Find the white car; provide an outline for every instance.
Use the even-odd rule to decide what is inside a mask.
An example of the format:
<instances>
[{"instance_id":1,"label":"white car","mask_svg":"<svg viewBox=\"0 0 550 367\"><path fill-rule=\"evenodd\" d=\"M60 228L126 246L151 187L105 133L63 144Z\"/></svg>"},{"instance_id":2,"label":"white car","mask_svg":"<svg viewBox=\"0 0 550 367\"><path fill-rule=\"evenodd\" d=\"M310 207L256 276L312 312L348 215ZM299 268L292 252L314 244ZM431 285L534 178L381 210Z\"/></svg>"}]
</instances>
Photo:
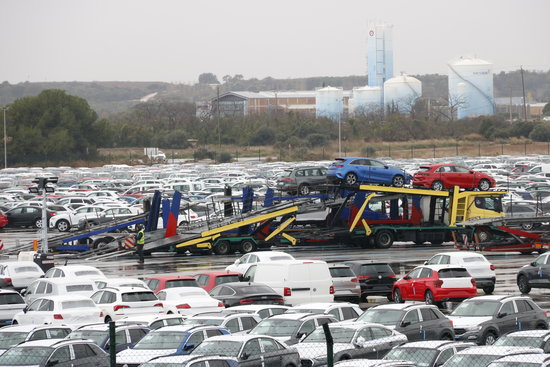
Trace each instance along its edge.
<instances>
[{"instance_id":1,"label":"white car","mask_svg":"<svg viewBox=\"0 0 550 367\"><path fill-rule=\"evenodd\" d=\"M20 289L28 287L32 282L44 275L43 271L34 261L14 261L12 262L6 262L0 263L0 288L8 287L12 287L15 289Z\"/></svg>"},{"instance_id":2,"label":"white car","mask_svg":"<svg viewBox=\"0 0 550 367\"><path fill-rule=\"evenodd\" d=\"M185 319L183 316L174 314L150 314L146 315L127 316L122 318L117 321L117 324L138 324L146 326L151 330L155 330L162 327L167 326L181 325Z\"/></svg>"},{"instance_id":3,"label":"white car","mask_svg":"<svg viewBox=\"0 0 550 367\"><path fill-rule=\"evenodd\" d=\"M457 265L466 268L469 274L475 279L477 289L483 289L485 294L490 294L494 291L496 279L495 267L482 254L466 251L456 251L436 254L423 264L428 265L435 265L444 264Z\"/></svg>"},{"instance_id":4,"label":"white car","mask_svg":"<svg viewBox=\"0 0 550 367\"><path fill-rule=\"evenodd\" d=\"M85 220L92 219L100 217L100 213L107 209L109 207L98 205L86 205L78 208L72 212L64 212L55 216L51 218L49 224L50 228L56 228L61 232L65 232L69 231L73 227L78 227L80 220Z\"/></svg>"},{"instance_id":5,"label":"white car","mask_svg":"<svg viewBox=\"0 0 550 367\"><path fill-rule=\"evenodd\" d=\"M93 301L103 312L105 322L114 321L130 315L153 314L164 313L163 306L153 291L141 288L125 287L116 288L108 287L100 290L95 293L90 297Z\"/></svg>"},{"instance_id":6,"label":"white car","mask_svg":"<svg viewBox=\"0 0 550 367\"><path fill-rule=\"evenodd\" d=\"M31 283L24 293L25 302L29 303L38 298L49 296L66 295L72 295L90 297L97 289L96 283L92 280L73 277L68 277L64 278L40 278Z\"/></svg>"},{"instance_id":7,"label":"white car","mask_svg":"<svg viewBox=\"0 0 550 367\"><path fill-rule=\"evenodd\" d=\"M35 299L26 309L17 313L13 319L13 324L67 324L90 323L98 323L103 322L103 314L100 308L98 308L90 298L81 296L72 295L70 296L52 296Z\"/></svg>"},{"instance_id":8,"label":"white car","mask_svg":"<svg viewBox=\"0 0 550 367\"><path fill-rule=\"evenodd\" d=\"M103 272L96 268L92 266L84 265L65 265L63 266L56 266L48 270L45 274L44 278L60 278L64 277L88 279L90 280L99 281L107 279Z\"/></svg>"},{"instance_id":9,"label":"white car","mask_svg":"<svg viewBox=\"0 0 550 367\"><path fill-rule=\"evenodd\" d=\"M101 289L108 287L126 287L143 288L149 291L149 287L145 283L145 282L137 278L124 278L108 278L104 280L97 280L96 283L98 288Z\"/></svg>"},{"instance_id":10,"label":"white car","mask_svg":"<svg viewBox=\"0 0 550 367\"><path fill-rule=\"evenodd\" d=\"M224 328L232 334L243 334L254 328L261 320L261 318L254 314L223 314L209 313L207 314L201 314L187 318L182 325L185 326L208 325L213 325Z\"/></svg>"},{"instance_id":11,"label":"white car","mask_svg":"<svg viewBox=\"0 0 550 367\"><path fill-rule=\"evenodd\" d=\"M10 324L14 316L26 307L25 301L21 295L17 292L12 290L0 290L0 325L5 325Z\"/></svg>"},{"instance_id":12,"label":"white car","mask_svg":"<svg viewBox=\"0 0 550 367\"><path fill-rule=\"evenodd\" d=\"M340 302L336 303L310 303L302 304L289 308L285 313L308 313L332 315L339 321L354 320L360 316L363 312L360 307L356 304L344 302Z\"/></svg>"},{"instance_id":13,"label":"white car","mask_svg":"<svg viewBox=\"0 0 550 367\"><path fill-rule=\"evenodd\" d=\"M294 260L293 256L283 252L275 251L264 251L262 252L252 252L244 255L238 259L233 264L226 267L225 270L230 271L238 272L243 274L247 271L249 267L259 262L270 262L277 261Z\"/></svg>"},{"instance_id":14,"label":"white car","mask_svg":"<svg viewBox=\"0 0 550 367\"><path fill-rule=\"evenodd\" d=\"M168 288L158 292L157 296L162 303L165 313L172 314L191 315L206 312L217 312L225 309L224 304L218 300L210 296L204 289L195 287L180 287L176 288Z\"/></svg>"}]
</instances>

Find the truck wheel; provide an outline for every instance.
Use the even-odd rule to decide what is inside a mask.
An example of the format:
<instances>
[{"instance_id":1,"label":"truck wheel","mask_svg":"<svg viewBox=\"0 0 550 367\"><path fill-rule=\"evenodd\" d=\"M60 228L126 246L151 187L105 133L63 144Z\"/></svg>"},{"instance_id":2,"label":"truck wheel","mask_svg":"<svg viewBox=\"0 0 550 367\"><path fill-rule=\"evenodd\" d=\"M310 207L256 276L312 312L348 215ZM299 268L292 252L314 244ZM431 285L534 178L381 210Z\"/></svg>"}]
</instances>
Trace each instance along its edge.
<instances>
[{"instance_id":1,"label":"truck wheel","mask_svg":"<svg viewBox=\"0 0 550 367\"><path fill-rule=\"evenodd\" d=\"M68 221L64 219L60 219L56 224L56 228L61 232L68 232L70 229L70 225Z\"/></svg>"},{"instance_id":2,"label":"truck wheel","mask_svg":"<svg viewBox=\"0 0 550 367\"><path fill-rule=\"evenodd\" d=\"M387 230L382 230L378 232L377 232L375 236L375 244L377 248L385 249L389 248L393 245L394 237L393 233L391 231Z\"/></svg>"},{"instance_id":3,"label":"truck wheel","mask_svg":"<svg viewBox=\"0 0 550 367\"><path fill-rule=\"evenodd\" d=\"M226 255L229 253L230 249L230 245L229 241L220 241L214 248L214 252L218 255Z\"/></svg>"},{"instance_id":4,"label":"truck wheel","mask_svg":"<svg viewBox=\"0 0 550 367\"><path fill-rule=\"evenodd\" d=\"M489 232L485 230L477 230L476 232L478 237L478 241L481 243L482 243L490 241L492 237L490 232Z\"/></svg>"},{"instance_id":5,"label":"truck wheel","mask_svg":"<svg viewBox=\"0 0 550 367\"><path fill-rule=\"evenodd\" d=\"M244 254L251 252L255 250L256 246L254 242L250 240L243 240L240 245L240 251L243 255Z\"/></svg>"}]
</instances>

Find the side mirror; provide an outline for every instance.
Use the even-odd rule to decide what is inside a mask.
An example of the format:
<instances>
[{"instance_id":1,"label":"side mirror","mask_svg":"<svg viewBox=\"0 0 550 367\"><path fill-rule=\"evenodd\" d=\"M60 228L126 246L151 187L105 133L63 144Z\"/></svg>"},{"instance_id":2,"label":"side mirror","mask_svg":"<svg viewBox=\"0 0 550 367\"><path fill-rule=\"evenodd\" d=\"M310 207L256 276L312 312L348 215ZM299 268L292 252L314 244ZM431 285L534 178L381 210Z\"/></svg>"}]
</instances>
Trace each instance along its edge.
<instances>
[{"instance_id":1,"label":"side mirror","mask_svg":"<svg viewBox=\"0 0 550 367\"><path fill-rule=\"evenodd\" d=\"M299 340L306 335L304 334L306 333L302 333L300 332L296 334L296 338Z\"/></svg>"},{"instance_id":2,"label":"side mirror","mask_svg":"<svg viewBox=\"0 0 550 367\"><path fill-rule=\"evenodd\" d=\"M250 276L246 276L246 277L243 275L239 275L238 278L240 282L246 282L250 280Z\"/></svg>"},{"instance_id":3,"label":"side mirror","mask_svg":"<svg viewBox=\"0 0 550 367\"><path fill-rule=\"evenodd\" d=\"M428 261L424 261L423 265L424 263L424 265L428 265Z\"/></svg>"},{"instance_id":4,"label":"side mirror","mask_svg":"<svg viewBox=\"0 0 550 367\"><path fill-rule=\"evenodd\" d=\"M401 323L401 327L406 327L410 325L411 323L408 321L404 321Z\"/></svg>"},{"instance_id":5,"label":"side mirror","mask_svg":"<svg viewBox=\"0 0 550 367\"><path fill-rule=\"evenodd\" d=\"M385 169L389 169L389 166L385 165L384 166Z\"/></svg>"},{"instance_id":6,"label":"side mirror","mask_svg":"<svg viewBox=\"0 0 550 367\"><path fill-rule=\"evenodd\" d=\"M508 315L506 312L499 312L497 316L497 318L502 318Z\"/></svg>"},{"instance_id":7,"label":"side mirror","mask_svg":"<svg viewBox=\"0 0 550 367\"><path fill-rule=\"evenodd\" d=\"M536 262L531 262L530 265L532 266L536 266Z\"/></svg>"},{"instance_id":8,"label":"side mirror","mask_svg":"<svg viewBox=\"0 0 550 367\"><path fill-rule=\"evenodd\" d=\"M473 170L469 170L469 171L470 174L474 174L474 171Z\"/></svg>"},{"instance_id":9,"label":"side mirror","mask_svg":"<svg viewBox=\"0 0 550 367\"><path fill-rule=\"evenodd\" d=\"M249 358L249 354L245 352L244 352L241 357L242 360L247 360Z\"/></svg>"},{"instance_id":10,"label":"side mirror","mask_svg":"<svg viewBox=\"0 0 550 367\"><path fill-rule=\"evenodd\" d=\"M22 309L23 313L27 313L28 309L28 306L27 306Z\"/></svg>"},{"instance_id":11,"label":"side mirror","mask_svg":"<svg viewBox=\"0 0 550 367\"><path fill-rule=\"evenodd\" d=\"M47 362L45 366L48 367L50 367L58 364L59 363L58 360L51 360Z\"/></svg>"},{"instance_id":12,"label":"side mirror","mask_svg":"<svg viewBox=\"0 0 550 367\"><path fill-rule=\"evenodd\" d=\"M195 348L195 345L193 344L188 344L184 346L183 350L185 351L189 351Z\"/></svg>"},{"instance_id":13,"label":"side mirror","mask_svg":"<svg viewBox=\"0 0 550 367\"><path fill-rule=\"evenodd\" d=\"M26 294L27 290L27 288L25 288L20 291L21 296L24 296Z\"/></svg>"},{"instance_id":14,"label":"side mirror","mask_svg":"<svg viewBox=\"0 0 550 367\"><path fill-rule=\"evenodd\" d=\"M411 278L407 275L402 278L406 280L407 280Z\"/></svg>"}]
</instances>

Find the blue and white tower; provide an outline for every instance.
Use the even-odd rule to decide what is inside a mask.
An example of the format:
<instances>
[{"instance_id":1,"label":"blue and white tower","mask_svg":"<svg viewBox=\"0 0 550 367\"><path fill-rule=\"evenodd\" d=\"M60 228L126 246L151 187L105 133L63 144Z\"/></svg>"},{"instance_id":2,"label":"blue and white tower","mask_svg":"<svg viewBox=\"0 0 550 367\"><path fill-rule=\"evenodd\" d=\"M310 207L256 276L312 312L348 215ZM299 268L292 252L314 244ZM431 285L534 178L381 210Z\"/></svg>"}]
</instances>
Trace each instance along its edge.
<instances>
[{"instance_id":1,"label":"blue and white tower","mask_svg":"<svg viewBox=\"0 0 550 367\"><path fill-rule=\"evenodd\" d=\"M378 25L369 25L368 29L367 46L367 58L368 80L368 86L375 87L383 87L385 81L386 81L393 77L393 31L393 25L385 24L380 24Z\"/></svg>"}]
</instances>

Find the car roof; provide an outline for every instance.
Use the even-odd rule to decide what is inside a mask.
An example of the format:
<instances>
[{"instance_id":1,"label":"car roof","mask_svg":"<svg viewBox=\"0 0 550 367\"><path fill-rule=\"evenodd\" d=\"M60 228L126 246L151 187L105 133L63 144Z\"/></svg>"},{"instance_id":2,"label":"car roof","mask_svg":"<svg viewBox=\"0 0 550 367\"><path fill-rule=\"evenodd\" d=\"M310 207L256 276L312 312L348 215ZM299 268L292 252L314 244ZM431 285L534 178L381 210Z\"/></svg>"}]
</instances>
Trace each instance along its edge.
<instances>
[{"instance_id":1,"label":"car roof","mask_svg":"<svg viewBox=\"0 0 550 367\"><path fill-rule=\"evenodd\" d=\"M74 295L58 295L46 296L48 295L38 297L33 300L33 301L39 299L47 299L55 301L61 301L82 300L91 300L90 298L85 296L76 295L72 294Z\"/></svg>"},{"instance_id":2,"label":"car roof","mask_svg":"<svg viewBox=\"0 0 550 367\"><path fill-rule=\"evenodd\" d=\"M45 329L58 328L63 328L72 329L70 326L66 325L43 325L29 324L25 325L18 324L14 325L11 325L0 328L0 332L29 332L37 330Z\"/></svg>"},{"instance_id":3,"label":"car roof","mask_svg":"<svg viewBox=\"0 0 550 367\"><path fill-rule=\"evenodd\" d=\"M109 331L110 324L100 323L96 323L98 324L91 324L82 326L74 330L75 331L89 330L100 331ZM139 324L115 324L115 327L117 330L131 328L143 328L146 326Z\"/></svg>"},{"instance_id":4,"label":"car roof","mask_svg":"<svg viewBox=\"0 0 550 367\"><path fill-rule=\"evenodd\" d=\"M550 330L542 330L536 329L538 330L527 330L512 332L505 335L507 337L541 337L550 335Z\"/></svg>"},{"instance_id":5,"label":"car roof","mask_svg":"<svg viewBox=\"0 0 550 367\"><path fill-rule=\"evenodd\" d=\"M496 360L496 361L501 362L522 362L537 363L541 363L546 361L550 361L550 355L548 354L534 354L528 353L530 354L518 354L509 356L505 356Z\"/></svg>"},{"instance_id":6,"label":"car roof","mask_svg":"<svg viewBox=\"0 0 550 367\"><path fill-rule=\"evenodd\" d=\"M427 265L421 265L416 267L415 269L418 268L429 268L433 270L438 271L444 269L450 269L448 268L455 269L463 269L467 270L466 268L458 265L446 264L429 264Z\"/></svg>"},{"instance_id":7,"label":"car roof","mask_svg":"<svg viewBox=\"0 0 550 367\"><path fill-rule=\"evenodd\" d=\"M327 317L328 315L319 314L307 313L284 313L282 314L274 315L269 318L270 319L284 319L301 320L308 317Z\"/></svg>"},{"instance_id":8,"label":"car roof","mask_svg":"<svg viewBox=\"0 0 550 367\"><path fill-rule=\"evenodd\" d=\"M484 301L488 300L497 301L501 301L505 299L532 299L529 297L518 295L484 295L482 296L478 296L467 299L467 301Z\"/></svg>"},{"instance_id":9,"label":"car roof","mask_svg":"<svg viewBox=\"0 0 550 367\"><path fill-rule=\"evenodd\" d=\"M437 253L432 256L432 257L440 255L445 255L464 258L465 257L480 257L485 258L485 256L481 254L469 251L450 251L452 252Z\"/></svg>"},{"instance_id":10,"label":"car roof","mask_svg":"<svg viewBox=\"0 0 550 367\"><path fill-rule=\"evenodd\" d=\"M436 309L437 307L433 305L429 305L421 303L387 303L389 304L384 304L378 305L368 309L366 310L377 309L387 309L400 310L416 308L420 307L425 308L432 308Z\"/></svg>"},{"instance_id":11,"label":"car roof","mask_svg":"<svg viewBox=\"0 0 550 367\"><path fill-rule=\"evenodd\" d=\"M473 346L473 343L457 341L447 340L428 340L430 341L425 341L409 342L401 345L396 348L421 348L436 349L448 345L468 345Z\"/></svg>"},{"instance_id":12,"label":"car roof","mask_svg":"<svg viewBox=\"0 0 550 367\"><path fill-rule=\"evenodd\" d=\"M517 353L523 351L525 353L529 353L529 351L537 352L541 352L542 350L535 348L526 347L506 346L496 346L493 345L489 346L476 346L465 349L456 354L468 354L491 355L501 355L503 356L510 353Z\"/></svg>"},{"instance_id":13,"label":"car roof","mask_svg":"<svg viewBox=\"0 0 550 367\"><path fill-rule=\"evenodd\" d=\"M255 305L242 305L230 307L227 308L223 311L231 311L248 310L257 311L265 309L274 308L287 309L291 308L289 306L277 305L265 305L257 304Z\"/></svg>"},{"instance_id":14,"label":"car roof","mask_svg":"<svg viewBox=\"0 0 550 367\"><path fill-rule=\"evenodd\" d=\"M210 337L206 340L211 341L222 341L226 340L229 341L244 342L251 339L260 337L264 338L268 338L270 337L264 335L246 334L230 334L226 335L218 335Z\"/></svg>"},{"instance_id":15,"label":"car roof","mask_svg":"<svg viewBox=\"0 0 550 367\"><path fill-rule=\"evenodd\" d=\"M154 275L156 276L152 276L144 278L144 280L150 279L165 280L172 280L181 279L190 280L194 280L196 279L191 276L187 275Z\"/></svg>"},{"instance_id":16,"label":"car roof","mask_svg":"<svg viewBox=\"0 0 550 367\"><path fill-rule=\"evenodd\" d=\"M198 275L206 275L216 276L235 275L240 275L240 273L239 272L229 271L212 271L208 272L200 272L195 274L195 276Z\"/></svg>"},{"instance_id":17,"label":"car roof","mask_svg":"<svg viewBox=\"0 0 550 367\"><path fill-rule=\"evenodd\" d=\"M288 256L293 257L293 256L285 252L279 251L256 251L254 252L250 252L249 255L255 255L259 257L260 258L269 258L275 256Z\"/></svg>"},{"instance_id":18,"label":"car roof","mask_svg":"<svg viewBox=\"0 0 550 367\"><path fill-rule=\"evenodd\" d=\"M335 303L337 302L330 303L328 302L324 303L318 302L320 303L306 303L294 306L291 309L315 308L319 308L323 309L332 307L353 306L357 306L357 304L353 304L348 302L341 302Z\"/></svg>"}]
</instances>

